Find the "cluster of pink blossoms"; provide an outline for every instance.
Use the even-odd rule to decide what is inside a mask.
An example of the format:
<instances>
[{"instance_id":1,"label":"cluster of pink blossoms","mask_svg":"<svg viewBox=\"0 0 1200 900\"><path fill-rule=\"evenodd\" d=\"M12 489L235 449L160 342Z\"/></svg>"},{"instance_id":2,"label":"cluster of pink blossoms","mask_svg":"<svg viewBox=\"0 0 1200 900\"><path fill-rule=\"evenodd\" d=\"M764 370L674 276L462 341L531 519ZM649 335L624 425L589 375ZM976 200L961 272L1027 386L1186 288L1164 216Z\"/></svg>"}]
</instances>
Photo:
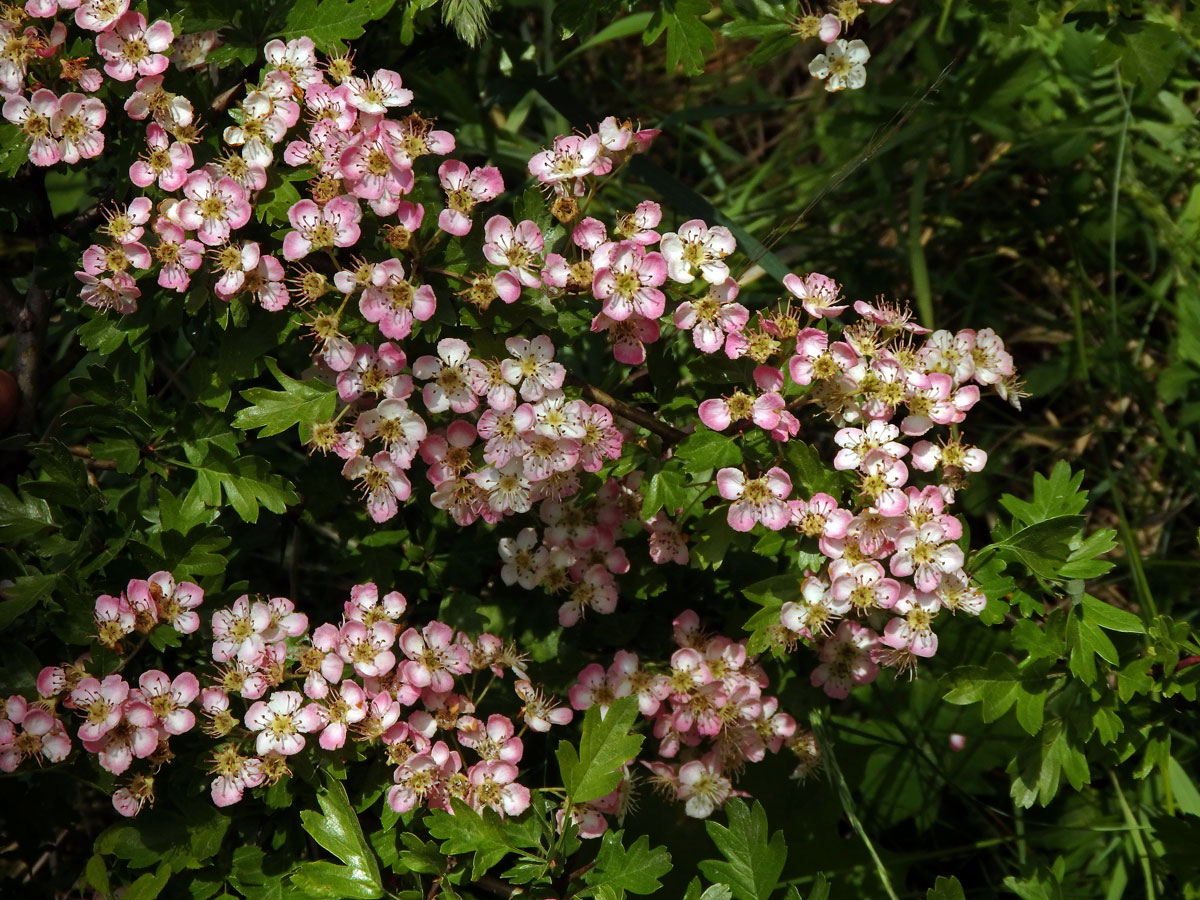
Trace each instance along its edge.
<instances>
[{"instance_id":1,"label":"cluster of pink blossoms","mask_svg":"<svg viewBox=\"0 0 1200 900\"><path fill-rule=\"evenodd\" d=\"M807 572L797 600L784 604L781 621L786 631L815 645L820 661L811 679L833 697L845 697L853 685L873 681L880 664L906 668L937 651L937 637L931 625L941 609L979 614L986 600L963 571L962 524L949 510L967 474L982 471L987 453L964 442L958 427L989 385L1012 402L1019 400L1011 356L991 329L931 332L911 322L901 306L855 303L860 320L842 328L839 341L812 325L812 319L836 320L846 308L829 278L815 273L804 280L792 275L784 284L810 314L810 326L800 329L793 319L764 319L756 381L769 368L773 385L783 385L783 370L764 365L773 355L790 356L785 367L803 404L817 405L838 425L834 469L855 473L855 500L846 507L827 493L796 500L789 475L777 466L754 478L735 468L720 469L716 479L720 495L731 502L727 519L734 530L747 531L759 524L774 530L793 528L814 541L829 562L819 573ZM761 402L738 392L725 403L755 422L754 406ZM728 428L730 417L701 405L701 419L715 431ZM950 433L935 443L927 438L935 427L947 426ZM910 468L927 475L924 484L912 484ZM777 407L784 402L778 390L767 395Z\"/></svg>"},{"instance_id":2,"label":"cluster of pink blossoms","mask_svg":"<svg viewBox=\"0 0 1200 900\"><path fill-rule=\"evenodd\" d=\"M421 328L436 315L520 302L584 310L620 364L642 366L654 341L689 339L696 352L754 362L747 387L699 403L698 417L706 427L736 436L756 427L776 443L800 434L799 410L814 404L839 425L835 467L858 474L853 502L823 494L797 500L787 471L721 469L714 479L734 530L795 528L816 542L830 563L797 579L798 599L784 606L777 643L809 640L820 658L812 679L834 697L874 677L880 665L907 667L936 650L932 621L943 607L977 613L983 600L962 572L961 525L949 510L966 473L980 471L987 455L963 443L957 429L988 384L1014 401L1019 396L1010 355L991 330L926 333L898 305L854 303L862 319L832 335L846 304L833 280L817 273L784 278L789 304L752 320L729 266L737 245L729 229L692 219L667 232L660 204L648 199L607 222L588 214L600 182L650 145L657 133L609 117L591 134L562 135L528 161L528 171L547 191L550 212L564 230L493 214L475 231L480 208L506 188L498 169L447 159L435 171L445 203L434 215L410 199L428 157L454 153L455 137L409 109L415 99L395 71L356 72L348 56L319 62L311 39L267 44L267 65L230 114L223 157L197 161L191 103L163 88L161 73L142 72L125 112L147 123L145 155L130 167L130 180L147 193L109 213L98 242L83 255L83 300L102 309L132 313L141 294L138 280L155 274L159 287L180 292L202 277L224 301L243 297L271 311L303 306L321 376L335 382L342 407L331 421L311 423L308 445L342 458L342 476L359 484L373 521L388 521L413 497L412 467L422 462L432 504L462 526L536 511L545 527L500 540L504 581L567 595L558 612L563 626L617 607L617 579L630 565L618 543L624 522L640 522L655 562L688 563L687 537L668 508L641 522L640 473L590 486L585 478L623 455L634 432L613 419L624 407L581 400L550 336L508 337L503 358L481 352L462 336L441 336L432 349ZM277 246L255 229L253 211L277 158L299 172L285 178L303 189L286 213L289 227ZM430 266L430 252L453 240L481 268L462 274ZM461 283L456 302L437 294L429 276ZM260 659L244 677L258 684L273 667ZM857 5L843 3L838 21L852 22ZM110 630L125 628L122 610L112 608ZM925 437L935 426L950 429L939 444ZM285 652L281 643L266 640L265 658ZM910 467L933 476L910 484Z\"/></svg>"},{"instance_id":3,"label":"cluster of pink blossoms","mask_svg":"<svg viewBox=\"0 0 1200 900\"><path fill-rule=\"evenodd\" d=\"M511 336L505 343L509 356L499 361L474 358L469 344L456 337L438 341L437 354L416 358L409 374L404 371L407 355L393 342L355 347L352 363L337 375L338 394L347 405L333 422L318 424L310 440L311 446L333 452L344 459L343 476L359 481L372 518L380 523L397 514L399 503L409 500L413 488L406 473L420 456L433 491L429 501L464 526L480 518L492 524L509 515L527 512L536 502L561 500L579 491L579 472L597 472L605 461L620 458L623 438L607 408L568 397L561 388L566 369L554 360L555 347L543 334L532 339ZM414 380L421 383L420 399L428 416L456 413L441 430L430 431L424 418L410 408L408 401L415 390ZM353 413L350 427L341 430L335 423Z\"/></svg>"},{"instance_id":4,"label":"cluster of pink blossoms","mask_svg":"<svg viewBox=\"0 0 1200 900\"><path fill-rule=\"evenodd\" d=\"M102 129L107 119L107 108L94 95L108 79L113 82L137 82L137 90L145 97L147 86L159 83L172 58L180 69L195 67L217 40L214 33L185 36L175 54L176 37L170 23L162 19L149 23L141 13L129 10L129 0L27 0L23 7L6 5L0 23L0 95L5 119L20 128L29 146L29 158L34 165L73 164L102 154L105 141ZM184 140L193 140L191 104L179 97L173 102L162 100ZM80 38L93 39L97 57L67 57L66 52ZM55 20L61 11L70 11L76 33L63 21ZM135 118L145 118L144 110L140 116L127 105L126 110Z\"/></svg>"},{"instance_id":5,"label":"cluster of pink blossoms","mask_svg":"<svg viewBox=\"0 0 1200 900\"><path fill-rule=\"evenodd\" d=\"M122 815L132 816L154 798L155 774L174 757L169 741L194 730L200 714L203 733L220 744L211 752L211 797L219 807L237 803L248 789L276 782L289 772L288 759L314 746L339 751L350 741L396 766L388 803L399 813L423 805L447 809L451 798L508 815L519 815L530 803L529 789L517 782L523 747L513 719L497 714L478 719L473 699L461 690L459 679L486 670L499 679L511 670L524 728L542 732L570 722L574 714L529 682L520 653L491 634L469 637L438 621L404 628L407 601L398 591L382 595L374 583L354 586L340 621L309 628L308 618L287 599L242 597L211 615L211 668L200 672L146 671L134 682L117 673L102 676L89 672L88 660L43 669L37 680L38 698L9 697L0 716L0 770L12 772L25 761L59 763L72 752L71 731L102 768L124 778L112 801ZM158 625L186 634L197 631L203 590L160 571L146 580L134 580L120 597L101 595L94 606L98 642L121 653L130 634L144 638Z\"/></svg>"},{"instance_id":6,"label":"cluster of pink blossoms","mask_svg":"<svg viewBox=\"0 0 1200 900\"><path fill-rule=\"evenodd\" d=\"M673 621L676 649L665 666L645 667L636 654L618 650L608 669L596 662L584 668L568 695L571 706L581 711L597 705L604 711L618 698L636 696L640 714L650 721L659 759L642 761L653 774L653 784L666 795L685 804L686 815L704 819L734 794L733 779L748 762L757 762L787 746L801 759L795 777L804 777L820 760L812 734L798 729L794 718L780 710L778 698L762 693L770 685L765 672L747 653L745 643L703 633L698 615L688 610ZM603 814L612 812L613 797L605 797L576 811L582 836L602 833L607 826Z\"/></svg>"}]
</instances>

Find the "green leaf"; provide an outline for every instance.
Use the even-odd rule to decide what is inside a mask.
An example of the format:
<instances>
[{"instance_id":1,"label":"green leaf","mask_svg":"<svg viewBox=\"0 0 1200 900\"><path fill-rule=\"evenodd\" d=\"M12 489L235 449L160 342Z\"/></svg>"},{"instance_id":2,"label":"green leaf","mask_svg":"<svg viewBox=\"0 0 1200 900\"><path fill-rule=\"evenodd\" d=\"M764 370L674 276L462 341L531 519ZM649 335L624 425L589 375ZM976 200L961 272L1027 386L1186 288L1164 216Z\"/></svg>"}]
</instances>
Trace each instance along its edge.
<instances>
[{"instance_id":1,"label":"green leaf","mask_svg":"<svg viewBox=\"0 0 1200 900\"><path fill-rule=\"evenodd\" d=\"M934 886L927 892L926 900L965 900L963 889L957 878L940 876L935 881Z\"/></svg>"},{"instance_id":2,"label":"green leaf","mask_svg":"<svg viewBox=\"0 0 1200 900\"><path fill-rule=\"evenodd\" d=\"M122 900L153 900L157 898L171 877L171 868L169 864L163 862L154 874L146 873L138 877L123 893Z\"/></svg>"},{"instance_id":3,"label":"green leaf","mask_svg":"<svg viewBox=\"0 0 1200 900\"><path fill-rule=\"evenodd\" d=\"M1082 529L1085 523L1082 516L1057 516L1025 527L997 543L1000 548L1009 550L1030 572L1049 580L1060 580L1064 577L1062 571L1071 554L1070 545L1072 540Z\"/></svg>"},{"instance_id":4,"label":"green leaf","mask_svg":"<svg viewBox=\"0 0 1200 900\"><path fill-rule=\"evenodd\" d=\"M252 523L258 520L260 505L275 513L284 513L288 505L298 503L299 499L290 485L279 476L272 473L267 462L260 457L249 455L234 456L224 449L213 445L202 455L203 462L193 462L199 494L205 505L219 508L223 492L228 503L243 520ZM185 444L185 453L190 449Z\"/></svg>"},{"instance_id":5,"label":"green leaf","mask_svg":"<svg viewBox=\"0 0 1200 900\"><path fill-rule=\"evenodd\" d=\"M533 816L528 816L524 821L504 820L490 807L485 807L481 815L457 798L451 798L452 815L444 810L434 810L424 820L431 836L442 841L440 852L447 856L473 853L472 878L477 879L509 853L536 846L540 844L540 825Z\"/></svg>"},{"instance_id":6,"label":"green leaf","mask_svg":"<svg viewBox=\"0 0 1200 900\"><path fill-rule=\"evenodd\" d=\"M1006 494L1000 500L1001 505L1018 520L1028 525L1056 517L1078 515L1086 507L1088 492L1080 489L1083 478L1083 471L1072 474L1068 463L1059 459L1048 477L1035 473L1033 480L1033 501L1028 502Z\"/></svg>"},{"instance_id":7,"label":"green leaf","mask_svg":"<svg viewBox=\"0 0 1200 900\"><path fill-rule=\"evenodd\" d=\"M743 456L734 439L707 429L701 429L689 436L676 447L674 457L682 461L684 473L693 474L741 464Z\"/></svg>"},{"instance_id":8,"label":"green leaf","mask_svg":"<svg viewBox=\"0 0 1200 900\"><path fill-rule=\"evenodd\" d=\"M1092 596L1085 594L1082 599L1083 615L1085 619L1106 630L1126 633L1145 634L1145 626L1141 619L1132 613L1119 609Z\"/></svg>"},{"instance_id":9,"label":"green leaf","mask_svg":"<svg viewBox=\"0 0 1200 900\"><path fill-rule=\"evenodd\" d=\"M622 845L623 831L608 831L603 835L602 842L593 867L585 875L585 881L590 887L583 893L598 897L602 887L614 892L618 898L623 898L626 892L637 894L651 894L663 887L658 879L671 870L671 857L665 847L650 848L648 836L643 835L627 848Z\"/></svg>"},{"instance_id":10,"label":"green leaf","mask_svg":"<svg viewBox=\"0 0 1200 900\"><path fill-rule=\"evenodd\" d=\"M737 900L766 900L775 888L786 860L787 850L783 832L777 831L768 837L768 825L765 812L756 800L750 809L741 799L732 799L725 804L728 828L710 820L704 824L710 837L725 857L725 861L707 860L699 862L700 871L709 880L728 884Z\"/></svg>"},{"instance_id":11,"label":"green leaf","mask_svg":"<svg viewBox=\"0 0 1200 900\"><path fill-rule=\"evenodd\" d=\"M294 379L281 372L273 359L267 358L266 364L283 389L279 391L262 388L252 388L239 393L251 406L237 412L233 421L235 427L245 429L260 429L259 436L264 437L282 433L298 425L302 439L306 439L312 424L330 419L336 407L337 394L335 388L317 379L302 381Z\"/></svg>"},{"instance_id":12,"label":"green leaf","mask_svg":"<svg viewBox=\"0 0 1200 900\"><path fill-rule=\"evenodd\" d=\"M559 743L556 753L565 788L572 802L580 804L603 797L617 787L621 779L620 769L637 756L643 741L643 736L629 733L638 713L637 697L626 697L615 701L603 716L599 706L590 707L584 716L579 752L567 740Z\"/></svg>"},{"instance_id":13,"label":"green leaf","mask_svg":"<svg viewBox=\"0 0 1200 900\"><path fill-rule=\"evenodd\" d=\"M19 540L30 538L56 527L49 505L42 499L22 492L20 497L8 488L0 484L0 542L15 544Z\"/></svg>"},{"instance_id":14,"label":"green leaf","mask_svg":"<svg viewBox=\"0 0 1200 900\"><path fill-rule=\"evenodd\" d=\"M1168 764L1168 779L1174 800L1179 809L1188 815L1200 817L1200 793L1177 759L1172 756Z\"/></svg>"},{"instance_id":15,"label":"green leaf","mask_svg":"<svg viewBox=\"0 0 1200 900\"><path fill-rule=\"evenodd\" d=\"M666 30L666 66L668 73L673 73L682 66L684 75L697 75L703 73L705 54L715 49L715 40L711 29L701 19L710 12L709 0L662 0L662 6L653 16L644 35L644 42L648 47Z\"/></svg>"},{"instance_id":16,"label":"green leaf","mask_svg":"<svg viewBox=\"0 0 1200 900\"><path fill-rule=\"evenodd\" d=\"M1015 706L1016 717L1022 728L1032 735L1037 734L1042 728L1045 705L1050 685L1045 676L1051 660L1039 661L1025 669L1019 669L1015 663L1003 654L995 653L989 659L986 667L969 666L956 669L951 676L954 686L944 697L947 702L958 705L966 705L977 702L981 703L981 716L986 723L994 722Z\"/></svg>"},{"instance_id":17,"label":"green leaf","mask_svg":"<svg viewBox=\"0 0 1200 900\"><path fill-rule=\"evenodd\" d=\"M828 900L830 893L829 883L823 873L819 873L815 876L813 889L805 900Z\"/></svg>"},{"instance_id":18,"label":"green leaf","mask_svg":"<svg viewBox=\"0 0 1200 900\"><path fill-rule=\"evenodd\" d=\"M4 600L0 602L0 630L6 628L45 599L50 597L56 588L60 587L61 576L57 574L31 574L17 577L11 584L4 588Z\"/></svg>"},{"instance_id":19,"label":"green leaf","mask_svg":"<svg viewBox=\"0 0 1200 900\"><path fill-rule=\"evenodd\" d=\"M661 509L665 508L668 514L672 516L685 505L686 499L683 476L676 469L665 469L653 474L645 488L642 511L642 519L648 519Z\"/></svg>"},{"instance_id":20,"label":"green leaf","mask_svg":"<svg viewBox=\"0 0 1200 900\"><path fill-rule=\"evenodd\" d=\"M1135 79L1151 91L1157 91L1170 75L1181 53L1186 51L1185 41L1173 28L1160 23L1122 18L1107 34L1104 43L1096 51L1096 61L1100 64L1119 60L1122 75Z\"/></svg>"},{"instance_id":21,"label":"green leaf","mask_svg":"<svg viewBox=\"0 0 1200 900\"><path fill-rule=\"evenodd\" d=\"M383 17L392 7L394 0L298 0L289 9L283 28L275 35L285 41L305 36L312 38L318 50L327 53L340 52L346 50L346 42L363 36L366 23Z\"/></svg>"},{"instance_id":22,"label":"green leaf","mask_svg":"<svg viewBox=\"0 0 1200 900\"><path fill-rule=\"evenodd\" d=\"M1084 617L1078 607L1067 620L1066 637L1069 654L1068 664L1072 673L1089 685L1097 681L1097 669L1094 656L1099 656L1111 664L1117 665L1119 658L1115 647L1098 625Z\"/></svg>"},{"instance_id":23,"label":"green leaf","mask_svg":"<svg viewBox=\"0 0 1200 900\"><path fill-rule=\"evenodd\" d=\"M302 863L291 875L292 884L311 896L328 900L342 900L347 897L356 900L374 900L383 896L381 876L377 861L368 844L342 784L331 777L326 779L326 787L316 795L322 811L302 810L300 814L302 827L319 845L343 862L342 866L325 861Z\"/></svg>"}]
</instances>

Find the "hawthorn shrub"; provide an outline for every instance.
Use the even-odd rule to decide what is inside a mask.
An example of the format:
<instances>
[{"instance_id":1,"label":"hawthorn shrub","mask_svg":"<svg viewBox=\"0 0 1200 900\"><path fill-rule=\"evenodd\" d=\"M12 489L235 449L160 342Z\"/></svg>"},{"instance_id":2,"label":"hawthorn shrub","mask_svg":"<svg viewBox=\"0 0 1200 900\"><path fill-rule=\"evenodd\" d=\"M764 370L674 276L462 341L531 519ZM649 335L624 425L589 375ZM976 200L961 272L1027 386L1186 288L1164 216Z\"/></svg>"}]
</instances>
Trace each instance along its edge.
<instances>
[{"instance_id":1,"label":"hawthorn shrub","mask_svg":"<svg viewBox=\"0 0 1200 900\"><path fill-rule=\"evenodd\" d=\"M9 542L0 624L7 628L0 761L17 810L31 803L87 823L89 849L52 850L54 891L129 898L535 896L613 899L674 888L704 900L828 897L834 871L854 890L946 898L966 896L959 877L897 877L860 819L930 828L939 810L919 789L925 766L969 797L1001 769L1015 816L1107 771L1147 897L1166 884L1194 892L1191 877L1154 865L1116 767L1166 793L1166 814L1200 815L1200 797L1172 747L1180 704L1195 703L1199 651L1189 625L1144 604L1136 612L1089 594L1088 583L1109 573L1117 532L1087 527L1082 475L1060 460L1025 495L1000 497L982 536L959 502L990 457L972 435L1028 396L1003 334L988 326L932 329L901 299L849 295L836 272L794 271L729 217L706 213L655 163L663 131L629 120L614 96L587 126L499 152L473 122L413 89L402 56L371 40L372 23L394 21L405 44L434 26L432 4L325 0L271 10L265 32L247 11L201 7L161 18L109 1L30 3L4 15L5 168L31 200L33 264L12 282L20 433L6 445L31 460L12 488L0 488L0 531ZM870 89L868 21L891 10L850 0L826 12L731 7L725 33L760 37L756 63L808 41L808 73L828 93ZM705 8L669 3L640 21L648 44L664 33L666 67L697 71L715 44ZM793 834L768 827L781 805L805 807L814 793L810 848L837 838L840 820L857 840L845 863L787 849ZM56 307L69 311L64 370L43 397L37 362ZM1019 896L1051 896L1068 879L1064 857L1001 876ZM1140 55L1169 23L1117 21L1108 36ZM468 43L483 35L482 6L446 4L442 12ZM978 704L980 725L1014 713L997 739L973 731L954 707ZM54 197L81 184L100 196L65 218ZM594 28L596 12L566 11L570 29ZM987 891L986 879L960 871L972 896ZM1109 897L1125 889L1126 868L1108 880ZM12 873L34 885L43 862Z\"/></svg>"}]
</instances>

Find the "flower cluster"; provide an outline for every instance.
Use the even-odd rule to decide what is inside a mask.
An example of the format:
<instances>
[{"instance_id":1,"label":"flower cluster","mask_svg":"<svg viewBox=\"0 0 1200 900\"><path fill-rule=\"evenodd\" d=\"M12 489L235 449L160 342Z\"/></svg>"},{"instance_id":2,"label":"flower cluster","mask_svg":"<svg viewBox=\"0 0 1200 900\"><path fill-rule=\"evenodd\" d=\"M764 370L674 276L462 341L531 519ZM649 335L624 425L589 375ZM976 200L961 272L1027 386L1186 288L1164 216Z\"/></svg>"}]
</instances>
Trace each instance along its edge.
<instances>
[{"instance_id":1,"label":"flower cluster","mask_svg":"<svg viewBox=\"0 0 1200 900\"><path fill-rule=\"evenodd\" d=\"M211 752L211 798L219 807L239 802L247 789L273 783L289 772L288 759L311 749L340 750L350 741L395 767L388 803L400 813L421 804L448 809L450 798L516 816L530 804L529 789L517 782L524 747L513 719L496 713L478 719L474 700L459 686L461 677L488 670L497 679L511 671L524 728L541 731L572 721L572 710L556 703L528 680L520 653L491 634L469 637L436 620L404 628L407 600L396 591L382 595L374 583L354 586L340 620L315 626L286 598L241 597L211 615L211 667L195 672L144 671L134 682L120 673L93 673L88 660L43 669L37 680L38 699L10 696L0 717L0 770L12 772L26 760L60 762L70 755L73 734L104 770L125 778L112 797L116 810L132 816L154 798L155 775L175 757L169 741L197 728L218 744ZM160 571L146 580L133 580L119 599L104 594L96 600L97 642L120 651L124 637L162 625L186 634L198 630L202 590Z\"/></svg>"},{"instance_id":2,"label":"flower cluster","mask_svg":"<svg viewBox=\"0 0 1200 900\"><path fill-rule=\"evenodd\" d=\"M529 218L481 211L506 189L499 169L452 160L456 138L413 110L414 96L394 70L359 72L348 55L319 60L311 39L269 42L266 65L229 112L222 156L203 160L190 101L163 88L161 62L147 62L124 111L146 125L146 152L130 167L130 180L143 194L107 213L100 240L82 254L82 299L103 310L132 313L148 277L166 292L210 285L216 297L304 319L318 376L336 385L339 409L326 421L304 423L309 448L336 456L377 524L424 499L461 526L531 515L499 542L504 582L562 595L557 621L567 627L618 606L618 580L631 566L620 542L642 531L653 562L688 564L687 513L723 498L733 531L793 529L817 547L828 562L800 575L772 637L778 647L807 640L820 660L811 678L834 697L876 676L880 665L905 669L937 649L932 623L942 608L978 613L983 597L964 574L960 521L949 512L967 474L981 470L987 454L963 442L959 427L987 385L1014 402L1021 394L1004 344L991 330L928 333L899 304L854 302L859 321L840 324L850 305L833 279L818 273L784 278L787 300L752 317L732 267L737 246L732 229L693 218L675 226L656 200L635 196L632 211L606 214L594 204L602 183L651 145L658 133L609 116L590 134L560 135L526 162L548 203ZM398 660L396 615L367 625L354 618L312 631L310 641L324 662L304 668L304 691L274 691L287 677L290 648L309 631L287 601L242 599L213 619L221 691L253 701L258 733L278 736L256 759L303 747L305 734L335 735L316 690L348 690L324 665L352 665L368 702L403 707L450 690L459 668L427 672ZM695 414L704 428L746 441L745 467L720 467L707 486L690 483L691 508L662 507L646 519L639 450L668 463L673 445L690 432L615 400L568 371L583 351L553 336L549 312L584 323L637 378L652 343L670 341L673 355L710 358L692 372L725 370L737 383L729 394L703 397ZM800 436L802 411L813 406L837 424L835 468L856 474L854 495L797 497L778 446ZM404 737L431 786L412 795L434 803L456 795L464 743ZM158 622L134 589L96 605L101 640L112 649ZM117 54L116 40L161 45L164 29L131 22L97 45ZM415 632L433 659L471 642L436 630ZM855 48L834 33L825 59L854 59ZM177 585L176 613L194 630L188 590ZM837 8L838 29L859 14L852 0ZM114 79L133 71L114 57ZM855 87L850 69L829 75ZM531 686L527 710L544 702ZM637 425L664 439L651 444Z\"/></svg>"},{"instance_id":3,"label":"flower cluster","mask_svg":"<svg viewBox=\"0 0 1200 900\"><path fill-rule=\"evenodd\" d=\"M793 33L804 39L817 38L827 46L824 52L814 57L809 66L810 74L824 81L826 91L835 92L846 88L858 89L864 86L866 79L865 65L871 54L863 40L844 40L838 36L853 25L864 12L863 7L875 3L888 6L893 0L836 0L824 15L809 11L798 16L793 23Z\"/></svg>"},{"instance_id":4,"label":"flower cluster","mask_svg":"<svg viewBox=\"0 0 1200 900\"><path fill-rule=\"evenodd\" d=\"M516 537L501 538L498 547L503 564L500 577L508 585L517 584L527 590L540 588L551 594L565 593L568 597L559 607L558 618L560 626L571 627L580 622L588 611L598 614L610 614L616 609L618 598L616 577L630 571L630 564L625 552L616 542L623 537L622 523L635 518L641 499L637 491L640 474L623 480L609 478L590 503L549 499L540 503L539 512L545 527L540 542L536 528L523 528Z\"/></svg>"},{"instance_id":5,"label":"flower cluster","mask_svg":"<svg viewBox=\"0 0 1200 900\"><path fill-rule=\"evenodd\" d=\"M799 403L815 405L838 424L834 469L853 473L857 482L854 500L845 506L825 492L803 499L791 498L793 486L787 472L775 466L756 478L737 468L721 468L716 479L721 497L731 501L727 519L734 530L747 531L759 523L773 530L792 528L813 541L828 561L820 572L807 572L798 599L783 605L781 639L797 635L816 645L820 661L811 678L833 697L845 697L851 686L873 680L880 664L906 669L937 651L937 637L931 625L941 609L979 614L986 600L963 572L962 524L949 510L967 475L983 470L987 453L965 442L958 427L980 398L980 388L990 386L1006 399L1019 400L1012 359L992 330L929 331L911 322L902 306L856 302L860 320L841 329L840 340L814 325L814 320L836 321L845 308L826 276L815 274L806 279L792 278L786 285L810 315L809 325L785 339L778 320L764 322L765 332L776 335L755 376L773 356L783 357ZM729 417L703 411L701 416L711 428L727 428ZM939 425L950 429L936 444L928 438ZM926 475L925 483L913 483L911 468ZM770 369L775 385L783 381L780 369Z\"/></svg>"},{"instance_id":6,"label":"flower cluster","mask_svg":"<svg viewBox=\"0 0 1200 900\"><path fill-rule=\"evenodd\" d=\"M643 665L636 654L618 650L607 669L597 662L583 668L568 695L572 707L581 711L597 705L603 712L617 699L636 696L640 715L649 720L657 745L657 759L642 761L652 774L654 786L673 799L684 803L687 815L704 819L734 794L733 781L748 762L757 762L787 746L802 758L797 778L811 770L818 756L811 734L798 730L796 721L781 709L777 698L763 693L770 685L765 671L747 653L745 643L703 633L698 615L689 609L673 621L676 650L665 665ZM580 810L581 834L604 830L603 813L611 812L611 796Z\"/></svg>"},{"instance_id":7,"label":"flower cluster","mask_svg":"<svg viewBox=\"0 0 1200 900\"><path fill-rule=\"evenodd\" d=\"M0 97L4 99L3 116L20 129L29 145L29 158L34 165L72 164L101 155L106 141L102 130L108 116L105 106L95 95L109 78L109 82L136 82L136 91L125 109L132 118L144 118L151 108L182 141L194 140L192 105L184 98L168 96L161 88L162 75L168 67L176 36L170 23L162 19L149 23L141 13L129 10L129 0L29 0L23 7L7 6L0 22L0 44L5 48L0 65ZM187 36L181 42L193 57L198 48L201 58L217 41L215 32ZM94 43L96 56L68 57L67 52L81 45L81 41ZM70 25L56 19L61 11L73 11ZM195 62L177 55L175 61L180 68L190 67Z\"/></svg>"}]
</instances>

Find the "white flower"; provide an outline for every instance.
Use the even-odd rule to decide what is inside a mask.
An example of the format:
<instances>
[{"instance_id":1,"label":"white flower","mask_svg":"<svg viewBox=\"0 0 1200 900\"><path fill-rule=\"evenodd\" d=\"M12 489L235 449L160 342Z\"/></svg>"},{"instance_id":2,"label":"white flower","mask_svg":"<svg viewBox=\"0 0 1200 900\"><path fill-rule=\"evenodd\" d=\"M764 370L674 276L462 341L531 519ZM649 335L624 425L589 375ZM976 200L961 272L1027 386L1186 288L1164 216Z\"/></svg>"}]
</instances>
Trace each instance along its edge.
<instances>
[{"instance_id":1,"label":"white flower","mask_svg":"<svg viewBox=\"0 0 1200 900\"><path fill-rule=\"evenodd\" d=\"M827 48L826 52L815 57L809 65L810 74L822 80L827 79L825 89L830 92L840 91L846 88L857 89L864 86L866 79L865 63L870 59L870 52L862 40L847 41L843 39L833 41Z\"/></svg>"}]
</instances>

